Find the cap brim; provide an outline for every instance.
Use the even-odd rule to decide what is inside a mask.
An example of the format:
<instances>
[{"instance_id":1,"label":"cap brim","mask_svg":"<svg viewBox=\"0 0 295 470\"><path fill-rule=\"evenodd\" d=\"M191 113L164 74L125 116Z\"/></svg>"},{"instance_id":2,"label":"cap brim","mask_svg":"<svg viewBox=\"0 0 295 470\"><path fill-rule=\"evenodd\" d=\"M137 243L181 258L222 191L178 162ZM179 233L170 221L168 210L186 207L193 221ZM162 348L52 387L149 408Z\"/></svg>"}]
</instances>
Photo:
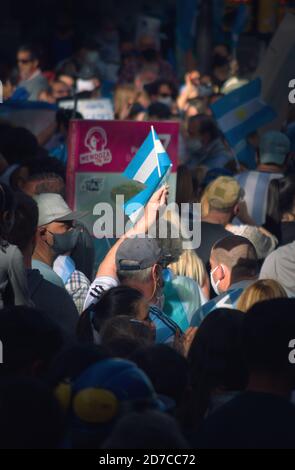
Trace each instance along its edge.
<instances>
[{"instance_id":1,"label":"cap brim","mask_svg":"<svg viewBox=\"0 0 295 470\"><path fill-rule=\"evenodd\" d=\"M73 211L68 214L62 217L60 217L56 219L54 219L54 222L63 222L68 221L79 220L89 214L90 214L91 211Z\"/></svg>"}]
</instances>

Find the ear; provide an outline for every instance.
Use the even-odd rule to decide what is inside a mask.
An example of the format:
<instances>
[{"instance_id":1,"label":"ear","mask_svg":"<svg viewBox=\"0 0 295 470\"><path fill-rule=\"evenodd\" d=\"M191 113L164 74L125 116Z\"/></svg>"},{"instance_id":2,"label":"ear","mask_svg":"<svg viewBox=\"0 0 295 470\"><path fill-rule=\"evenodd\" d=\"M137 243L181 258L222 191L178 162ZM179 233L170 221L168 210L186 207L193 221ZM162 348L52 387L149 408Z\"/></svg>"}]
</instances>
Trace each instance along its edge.
<instances>
[{"instance_id":1,"label":"ear","mask_svg":"<svg viewBox=\"0 0 295 470\"><path fill-rule=\"evenodd\" d=\"M223 264L220 265L221 275L221 281L225 279L228 272L228 268Z\"/></svg>"},{"instance_id":2,"label":"ear","mask_svg":"<svg viewBox=\"0 0 295 470\"><path fill-rule=\"evenodd\" d=\"M217 277L219 281L222 281L225 277L225 270L224 265L220 264L216 272Z\"/></svg>"},{"instance_id":3,"label":"ear","mask_svg":"<svg viewBox=\"0 0 295 470\"><path fill-rule=\"evenodd\" d=\"M38 230L39 235L42 240L45 240L46 236L46 231L47 231L45 227L39 227Z\"/></svg>"},{"instance_id":4,"label":"ear","mask_svg":"<svg viewBox=\"0 0 295 470\"><path fill-rule=\"evenodd\" d=\"M160 273L160 269L159 265L155 264L152 268L152 277L154 281L157 281L159 279Z\"/></svg>"},{"instance_id":5,"label":"ear","mask_svg":"<svg viewBox=\"0 0 295 470\"><path fill-rule=\"evenodd\" d=\"M239 204L236 204L233 209L233 213L236 217L237 215L238 217L240 210Z\"/></svg>"}]
</instances>

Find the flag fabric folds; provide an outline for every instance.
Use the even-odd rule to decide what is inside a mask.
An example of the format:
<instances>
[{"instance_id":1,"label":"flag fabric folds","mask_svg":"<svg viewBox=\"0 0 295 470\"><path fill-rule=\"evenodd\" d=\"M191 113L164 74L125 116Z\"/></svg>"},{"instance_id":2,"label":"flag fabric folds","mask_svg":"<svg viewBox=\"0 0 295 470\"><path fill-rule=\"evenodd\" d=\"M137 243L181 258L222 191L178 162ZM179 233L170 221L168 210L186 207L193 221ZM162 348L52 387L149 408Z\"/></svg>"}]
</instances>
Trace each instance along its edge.
<instances>
[{"instance_id":1,"label":"flag fabric folds","mask_svg":"<svg viewBox=\"0 0 295 470\"><path fill-rule=\"evenodd\" d=\"M235 90L219 100L211 106L211 108L220 128L231 146L233 148L242 140L254 131L276 118L276 112L261 99L261 79L257 78L244 86Z\"/></svg>"},{"instance_id":2,"label":"flag fabric folds","mask_svg":"<svg viewBox=\"0 0 295 470\"><path fill-rule=\"evenodd\" d=\"M124 204L124 211L134 223L139 213L139 209L145 206L159 185L163 182L169 171L172 165L169 157L153 127L152 127L151 131L124 172L123 175L127 178L142 183L147 187Z\"/></svg>"}]
</instances>

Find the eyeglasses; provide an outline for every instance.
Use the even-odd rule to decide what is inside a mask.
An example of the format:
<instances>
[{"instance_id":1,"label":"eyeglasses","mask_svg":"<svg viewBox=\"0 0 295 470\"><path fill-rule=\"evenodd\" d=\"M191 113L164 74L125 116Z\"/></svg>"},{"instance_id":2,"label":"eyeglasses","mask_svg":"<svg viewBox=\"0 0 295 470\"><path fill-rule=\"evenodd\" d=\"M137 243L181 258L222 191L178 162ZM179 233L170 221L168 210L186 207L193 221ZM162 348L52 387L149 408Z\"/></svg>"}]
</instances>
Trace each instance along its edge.
<instances>
[{"instance_id":1,"label":"eyeglasses","mask_svg":"<svg viewBox=\"0 0 295 470\"><path fill-rule=\"evenodd\" d=\"M30 59L19 59L18 58L17 63L22 64L27 64L33 61Z\"/></svg>"}]
</instances>

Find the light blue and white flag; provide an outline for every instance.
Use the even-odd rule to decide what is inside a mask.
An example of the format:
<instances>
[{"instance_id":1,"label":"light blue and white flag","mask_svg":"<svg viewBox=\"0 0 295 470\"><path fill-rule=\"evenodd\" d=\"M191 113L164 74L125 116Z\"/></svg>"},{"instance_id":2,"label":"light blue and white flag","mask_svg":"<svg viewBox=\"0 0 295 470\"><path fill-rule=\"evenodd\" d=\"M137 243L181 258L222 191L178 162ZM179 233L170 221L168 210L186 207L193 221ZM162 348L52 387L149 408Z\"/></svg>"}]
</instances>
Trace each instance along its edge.
<instances>
[{"instance_id":1,"label":"light blue and white flag","mask_svg":"<svg viewBox=\"0 0 295 470\"><path fill-rule=\"evenodd\" d=\"M160 184L164 182L164 180L167 176L172 165L171 161L156 132L152 126L151 131L128 166L123 174L127 178L144 184L146 188L128 201L124 206L124 210L131 220L134 223L142 209L147 203Z\"/></svg>"},{"instance_id":2,"label":"light blue and white flag","mask_svg":"<svg viewBox=\"0 0 295 470\"><path fill-rule=\"evenodd\" d=\"M233 91L213 104L211 108L220 128L233 150L237 144L251 133L276 118L276 112L261 99L261 79L258 78L238 89Z\"/></svg>"}]
</instances>

